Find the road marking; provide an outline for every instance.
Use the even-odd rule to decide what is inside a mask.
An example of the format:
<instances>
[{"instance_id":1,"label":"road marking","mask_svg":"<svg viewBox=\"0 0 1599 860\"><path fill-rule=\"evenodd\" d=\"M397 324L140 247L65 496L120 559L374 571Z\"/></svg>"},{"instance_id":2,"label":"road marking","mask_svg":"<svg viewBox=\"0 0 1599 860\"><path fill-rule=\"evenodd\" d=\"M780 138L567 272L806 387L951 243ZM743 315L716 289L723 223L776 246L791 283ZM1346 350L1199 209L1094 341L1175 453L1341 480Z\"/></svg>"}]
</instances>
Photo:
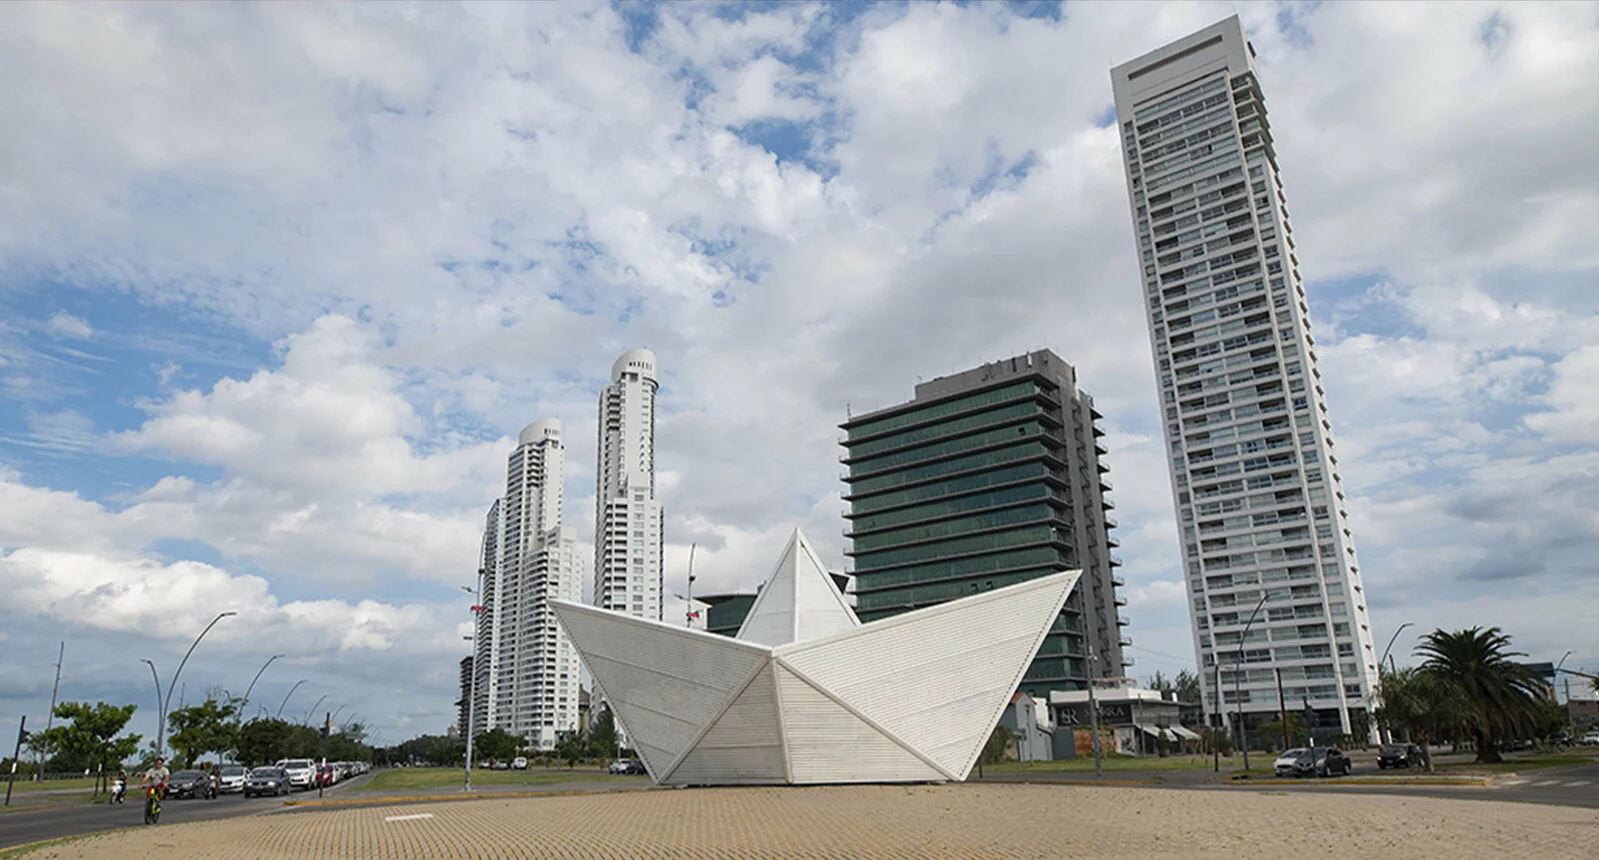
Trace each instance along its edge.
<instances>
[{"instance_id":1,"label":"road marking","mask_svg":"<svg viewBox=\"0 0 1599 860\"><path fill-rule=\"evenodd\" d=\"M405 821L412 820L433 818L435 816L429 812L422 814L418 814L395 816L390 816L385 818L385 822Z\"/></svg>"},{"instance_id":2,"label":"road marking","mask_svg":"<svg viewBox=\"0 0 1599 860\"><path fill-rule=\"evenodd\" d=\"M1507 780L1501 783L1507 786L1517 786L1526 784L1529 780L1521 779L1517 779L1513 780Z\"/></svg>"},{"instance_id":3,"label":"road marking","mask_svg":"<svg viewBox=\"0 0 1599 860\"><path fill-rule=\"evenodd\" d=\"M1533 784L1534 787L1542 787L1556 785L1560 782L1556 780L1546 780L1534 783Z\"/></svg>"},{"instance_id":4,"label":"road marking","mask_svg":"<svg viewBox=\"0 0 1599 860\"><path fill-rule=\"evenodd\" d=\"M1590 784L1590 782L1586 780L1580 781L1573 781L1566 784L1573 787L1585 786Z\"/></svg>"}]
</instances>

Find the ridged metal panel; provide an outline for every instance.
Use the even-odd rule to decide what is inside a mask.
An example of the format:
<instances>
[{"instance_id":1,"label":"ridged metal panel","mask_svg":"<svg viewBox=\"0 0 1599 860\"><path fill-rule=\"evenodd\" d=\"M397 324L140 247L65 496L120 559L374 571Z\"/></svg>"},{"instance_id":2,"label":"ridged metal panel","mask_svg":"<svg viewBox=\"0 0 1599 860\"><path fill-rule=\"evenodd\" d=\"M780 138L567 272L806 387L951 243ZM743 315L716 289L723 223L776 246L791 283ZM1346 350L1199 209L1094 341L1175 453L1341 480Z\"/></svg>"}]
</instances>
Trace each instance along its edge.
<instances>
[{"instance_id":1,"label":"ridged metal panel","mask_svg":"<svg viewBox=\"0 0 1599 860\"><path fill-rule=\"evenodd\" d=\"M787 782L773 670L769 663L709 729L672 773L659 781L665 784L770 784Z\"/></svg>"},{"instance_id":2,"label":"ridged metal panel","mask_svg":"<svg viewBox=\"0 0 1599 860\"><path fill-rule=\"evenodd\" d=\"M577 645L594 680L653 773L661 773L685 749L757 667L768 660L768 649L723 637L562 601L550 602L572 642ZM646 747L660 752L645 753Z\"/></svg>"},{"instance_id":3,"label":"ridged metal panel","mask_svg":"<svg viewBox=\"0 0 1599 860\"><path fill-rule=\"evenodd\" d=\"M945 781L947 777L779 664L776 674L780 691L794 783L902 782Z\"/></svg>"},{"instance_id":4,"label":"ridged metal panel","mask_svg":"<svg viewBox=\"0 0 1599 860\"><path fill-rule=\"evenodd\" d=\"M750 609L736 636L740 640L774 646L820 638L857 628L860 623L801 532L797 528L792 534L783 554Z\"/></svg>"},{"instance_id":5,"label":"ridged metal panel","mask_svg":"<svg viewBox=\"0 0 1599 860\"><path fill-rule=\"evenodd\" d=\"M853 633L775 649L780 662L791 665L957 777L963 780L1080 574L1073 570L878 621ZM782 692L787 707L788 685Z\"/></svg>"}]
</instances>

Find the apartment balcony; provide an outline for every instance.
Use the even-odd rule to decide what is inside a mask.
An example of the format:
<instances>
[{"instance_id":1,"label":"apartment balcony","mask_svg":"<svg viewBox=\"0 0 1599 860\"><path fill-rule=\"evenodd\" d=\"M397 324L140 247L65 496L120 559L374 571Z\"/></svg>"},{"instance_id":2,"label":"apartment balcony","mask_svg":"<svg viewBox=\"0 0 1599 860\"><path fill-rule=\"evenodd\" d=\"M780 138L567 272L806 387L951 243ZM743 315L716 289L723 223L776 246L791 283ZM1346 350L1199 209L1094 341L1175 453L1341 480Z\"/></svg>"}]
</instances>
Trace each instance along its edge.
<instances>
[{"instance_id":1,"label":"apartment balcony","mask_svg":"<svg viewBox=\"0 0 1599 860\"><path fill-rule=\"evenodd\" d=\"M1103 519L1106 530L1117 528L1119 524L1115 518L1108 516L1104 516Z\"/></svg>"},{"instance_id":2,"label":"apartment balcony","mask_svg":"<svg viewBox=\"0 0 1599 860\"><path fill-rule=\"evenodd\" d=\"M1106 542L1107 547L1112 548L1117 548L1122 544L1115 538L1107 533Z\"/></svg>"},{"instance_id":3,"label":"apartment balcony","mask_svg":"<svg viewBox=\"0 0 1599 860\"><path fill-rule=\"evenodd\" d=\"M1125 656L1121 659L1120 663L1123 668L1133 667L1136 663L1135 658L1129 656ZM1132 643L1128 639L1124 645L1129 645Z\"/></svg>"},{"instance_id":4,"label":"apartment balcony","mask_svg":"<svg viewBox=\"0 0 1599 860\"><path fill-rule=\"evenodd\" d=\"M1123 627L1130 626L1130 621L1128 617L1119 612L1116 614L1116 622L1119 627Z\"/></svg>"},{"instance_id":5,"label":"apartment balcony","mask_svg":"<svg viewBox=\"0 0 1599 860\"><path fill-rule=\"evenodd\" d=\"M1095 432L1096 437L1094 445L1095 452L1100 456L1109 455L1108 447L1097 438L1105 435L1101 432Z\"/></svg>"},{"instance_id":6,"label":"apartment balcony","mask_svg":"<svg viewBox=\"0 0 1599 860\"><path fill-rule=\"evenodd\" d=\"M1113 568L1124 566L1121 558L1116 553L1108 553L1109 565Z\"/></svg>"},{"instance_id":7,"label":"apartment balcony","mask_svg":"<svg viewBox=\"0 0 1599 860\"><path fill-rule=\"evenodd\" d=\"M1115 489L1113 483L1102 473L1098 479L1099 486L1102 492L1111 492Z\"/></svg>"},{"instance_id":8,"label":"apartment balcony","mask_svg":"<svg viewBox=\"0 0 1599 860\"><path fill-rule=\"evenodd\" d=\"M1128 636L1121 636L1118 640L1118 644L1122 647L1131 647L1133 643L1131 638Z\"/></svg>"},{"instance_id":9,"label":"apartment balcony","mask_svg":"<svg viewBox=\"0 0 1599 860\"><path fill-rule=\"evenodd\" d=\"M1112 586L1116 588L1125 588L1127 584L1125 578L1113 574L1111 578Z\"/></svg>"},{"instance_id":10,"label":"apartment balcony","mask_svg":"<svg viewBox=\"0 0 1599 860\"><path fill-rule=\"evenodd\" d=\"M1123 607L1127 606L1128 602L1127 598L1119 594L1114 597L1113 601L1116 606Z\"/></svg>"},{"instance_id":11,"label":"apartment balcony","mask_svg":"<svg viewBox=\"0 0 1599 860\"><path fill-rule=\"evenodd\" d=\"M1113 500L1106 498L1102 498L1102 505L1103 509L1108 510L1116 508Z\"/></svg>"}]
</instances>

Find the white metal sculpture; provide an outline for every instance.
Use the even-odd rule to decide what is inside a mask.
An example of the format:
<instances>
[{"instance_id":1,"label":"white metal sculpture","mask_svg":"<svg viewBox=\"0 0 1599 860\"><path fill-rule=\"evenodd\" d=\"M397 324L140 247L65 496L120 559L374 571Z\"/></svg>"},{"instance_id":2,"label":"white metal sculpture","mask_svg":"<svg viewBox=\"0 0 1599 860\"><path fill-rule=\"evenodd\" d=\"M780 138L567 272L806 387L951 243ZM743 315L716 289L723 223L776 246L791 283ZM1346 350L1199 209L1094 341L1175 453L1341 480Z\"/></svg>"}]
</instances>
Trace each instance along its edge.
<instances>
[{"instance_id":1,"label":"white metal sculpture","mask_svg":"<svg viewBox=\"0 0 1599 860\"><path fill-rule=\"evenodd\" d=\"M861 625L797 529L735 639L559 600L549 602L657 784L684 785L963 781L967 775L1081 572L1067 571Z\"/></svg>"}]
</instances>

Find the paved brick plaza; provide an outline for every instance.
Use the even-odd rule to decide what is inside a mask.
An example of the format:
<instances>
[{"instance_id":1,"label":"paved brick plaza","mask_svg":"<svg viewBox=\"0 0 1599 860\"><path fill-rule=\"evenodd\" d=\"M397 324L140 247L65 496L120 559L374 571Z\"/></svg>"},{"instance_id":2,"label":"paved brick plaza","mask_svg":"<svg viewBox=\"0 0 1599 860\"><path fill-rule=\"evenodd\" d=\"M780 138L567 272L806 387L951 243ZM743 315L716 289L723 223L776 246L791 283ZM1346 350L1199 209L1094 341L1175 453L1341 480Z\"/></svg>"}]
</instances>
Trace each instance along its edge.
<instances>
[{"instance_id":1,"label":"paved brick plaza","mask_svg":"<svg viewBox=\"0 0 1599 860\"><path fill-rule=\"evenodd\" d=\"M1348 857L1421 858L1590 857L1599 828L1599 811L1567 807L1351 794L1017 785L950 785L666 790L358 808L252 816L212 822L131 829L48 848L33 857L171 860L172 856L276 858L521 857L596 858L725 858Z\"/></svg>"}]
</instances>

